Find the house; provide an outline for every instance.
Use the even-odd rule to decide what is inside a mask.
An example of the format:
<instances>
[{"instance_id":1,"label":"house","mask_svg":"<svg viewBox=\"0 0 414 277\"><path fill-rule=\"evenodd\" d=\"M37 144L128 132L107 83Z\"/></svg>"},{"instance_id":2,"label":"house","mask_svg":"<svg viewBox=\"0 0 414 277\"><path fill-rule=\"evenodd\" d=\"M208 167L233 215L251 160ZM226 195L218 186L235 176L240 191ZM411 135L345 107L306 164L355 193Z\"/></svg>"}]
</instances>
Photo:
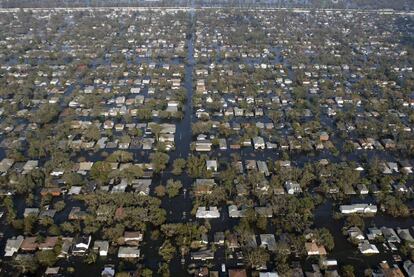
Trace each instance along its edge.
<instances>
[{"instance_id":1,"label":"house","mask_svg":"<svg viewBox=\"0 0 414 277\"><path fill-rule=\"evenodd\" d=\"M245 216L245 210L239 210L236 205L229 205L228 207L229 217L234 218L240 218Z\"/></svg>"},{"instance_id":2,"label":"house","mask_svg":"<svg viewBox=\"0 0 414 277\"><path fill-rule=\"evenodd\" d=\"M72 208L68 216L69 221L70 220L74 220L81 219L85 218L87 214L86 213L85 211L82 211L80 207L72 207Z\"/></svg>"},{"instance_id":3,"label":"house","mask_svg":"<svg viewBox=\"0 0 414 277\"><path fill-rule=\"evenodd\" d=\"M382 275L380 276L389 277L403 277L405 276L397 264L394 264L391 268L389 265L387 261L384 261L380 263L379 268Z\"/></svg>"},{"instance_id":4,"label":"house","mask_svg":"<svg viewBox=\"0 0 414 277\"><path fill-rule=\"evenodd\" d=\"M414 242L414 238L411 235L409 231L409 229L405 229L397 228L397 233L398 235L402 240L410 242Z\"/></svg>"},{"instance_id":5,"label":"house","mask_svg":"<svg viewBox=\"0 0 414 277\"><path fill-rule=\"evenodd\" d=\"M404 193L408 193L409 190L408 189L406 186L407 185L401 184L395 184L393 185L394 191Z\"/></svg>"},{"instance_id":6,"label":"house","mask_svg":"<svg viewBox=\"0 0 414 277\"><path fill-rule=\"evenodd\" d=\"M140 256L140 250L136 247L128 247L120 246L118 252L118 258L139 258Z\"/></svg>"},{"instance_id":7,"label":"house","mask_svg":"<svg viewBox=\"0 0 414 277\"><path fill-rule=\"evenodd\" d=\"M257 161L257 167L259 171L259 172L263 173L266 177L270 176L270 173L268 169L267 165L265 161Z\"/></svg>"},{"instance_id":8,"label":"house","mask_svg":"<svg viewBox=\"0 0 414 277\"><path fill-rule=\"evenodd\" d=\"M338 261L334 259L325 259L322 261L322 265L325 267L329 267L336 266L338 265ZM332 275L327 275L332 277L334 276ZM339 275L334 275L337 276L339 277Z\"/></svg>"},{"instance_id":9,"label":"house","mask_svg":"<svg viewBox=\"0 0 414 277\"><path fill-rule=\"evenodd\" d=\"M223 245L225 241L225 239L224 232L216 232L214 235L214 244L221 245Z\"/></svg>"},{"instance_id":10,"label":"house","mask_svg":"<svg viewBox=\"0 0 414 277\"><path fill-rule=\"evenodd\" d=\"M196 260L201 260L203 261L210 260L214 259L214 253L211 249L208 249L204 250L200 250L195 252L191 252L191 259Z\"/></svg>"},{"instance_id":11,"label":"house","mask_svg":"<svg viewBox=\"0 0 414 277\"><path fill-rule=\"evenodd\" d=\"M373 244L370 244L368 240L364 240L366 241L361 242L358 246L359 249L362 254L378 254L379 252L378 248Z\"/></svg>"},{"instance_id":12,"label":"house","mask_svg":"<svg viewBox=\"0 0 414 277\"><path fill-rule=\"evenodd\" d=\"M143 234L139 232L131 232L125 231L123 236L124 242L125 244L137 246L143 239Z\"/></svg>"},{"instance_id":13,"label":"house","mask_svg":"<svg viewBox=\"0 0 414 277\"><path fill-rule=\"evenodd\" d=\"M62 244L60 253L58 257L62 257L60 258L67 257L69 255L69 251L70 251L73 244L73 238L69 237L63 237L62 240Z\"/></svg>"},{"instance_id":14,"label":"house","mask_svg":"<svg viewBox=\"0 0 414 277\"><path fill-rule=\"evenodd\" d=\"M234 250L240 247L240 245L237 238L237 235L233 234L229 234L226 239L226 243L227 247L231 250Z\"/></svg>"},{"instance_id":15,"label":"house","mask_svg":"<svg viewBox=\"0 0 414 277\"><path fill-rule=\"evenodd\" d=\"M341 205L340 208L340 212L343 214L364 213L362 214L376 213L377 211L377 206L372 204L353 204L351 205Z\"/></svg>"},{"instance_id":16,"label":"house","mask_svg":"<svg viewBox=\"0 0 414 277\"><path fill-rule=\"evenodd\" d=\"M25 208L24 213L23 212L24 217L28 217L29 215L38 216L40 211L39 208Z\"/></svg>"},{"instance_id":17,"label":"house","mask_svg":"<svg viewBox=\"0 0 414 277\"><path fill-rule=\"evenodd\" d=\"M42 218L48 217L49 218L54 218L55 214L56 214L56 210L52 209L47 209L49 210L45 210L41 211L39 217Z\"/></svg>"},{"instance_id":18,"label":"house","mask_svg":"<svg viewBox=\"0 0 414 277\"><path fill-rule=\"evenodd\" d=\"M5 159L7 158L3 159L0 163L0 173L7 173L9 169L13 166L14 162L14 159Z\"/></svg>"},{"instance_id":19,"label":"house","mask_svg":"<svg viewBox=\"0 0 414 277\"><path fill-rule=\"evenodd\" d=\"M109 265L110 266L105 266L102 272L101 273L101 277L114 277L115 275L115 271L114 267Z\"/></svg>"},{"instance_id":20,"label":"house","mask_svg":"<svg viewBox=\"0 0 414 277\"><path fill-rule=\"evenodd\" d=\"M247 273L245 269L231 269L228 271L229 277L247 277Z\"/></svg>"},{"instance_id":21,"label":"house","mask_svg":"<svg viewBox=\"0 0 414 277\"><path fill-rule=\"evenodd\" d=\"M397 234L393 228L382 227L381 230L382 233L387 242L392 243L401 243L401 239L399 238Z\"/></svg>"},{"instance_id":22,"label":"house","mask_svg":"<svg viewBox=\"0 0 414 277\"><path fill-rule=\"evenodd\" d=\"M226 139L221 138L220 140L219 138L219 146L220 150L227 150L227 144Z\"/></svg>"},{"instance_id":23,"label":"house","mask_svg":"<svg viewBox=\"0 0 414 277\"><path fill-rule=\"evenodd\" d=\"M136 192L141 195L149 195L150 190L150 186L152 182L152 180L150 179L137 179L132 181L132 186L135 191Z\"/></svg>"},{"instance_id":24,"label":"house","mask_svg":"<svg viewBox=\"0 0 414 277\"><path fill-rule=\"evenodd\" d=\"M80 236L75 240L74 245L72 251L73 254L84 254L89 248L91 241L91 236Z\"/></svg>"},{"instance_id":25,"label":"house","mask_svg":"<svg viewBox=\"0 0 414 277\"><path fill-rule=\"evenodd\" d=\"M363 233L360 229L360 228L355 226L350 228L347 231L350 238L352 240L362 241L365 240L365 237Z\"/></svg>"},{"instance_id":26,"label":"house","mask_svg":"<svg viewBox=\"0 0 414 277\"><path fill-rule=\"evenodd\" d=\"M366 195L370 192L369 191L365 184L357 184L357 189L361 195Z\"/></svg>"},{"instance_id":27,"label":"house","mask_svg":"<svg viewBox=\"0 0 414 277\"><path fill-rule=\"evenodd\" d=\"M109 242L107 241L98 240L94 242L93 250L98 252L99 254L99 256L107 256L109 248Z\"/></svg>"},{"instance_id":28,"label":"house","mask_svg":"<svg viewBox=\"0 0 414 277\"><path fill-rule=\"evenodd\" d=\"M403 267L408 277L414 277L414 264L411 260L407 260L403 263Z\"/></svg>"},{"instance_id":29,"label":"house","mask_svg":"<svg viewBox=\"0 0 414 277\"><path fill-rule=\"evenodd\" d=\"M279 277L278 273L276 272L260 272L259 275L259 277Z\"/></svg>"},{"instance_id":30,"label":"house","mask_svg":"<svg viewBox=\"0 0 414 277\"><path fill-rule=\"evenodd\" d=\"M61 273L59 273L60 271L60 267L48 267L45 272L44 275L45 276L61 276Z\"/></svg>"},{"instance_id":31,"label":"house","mask_svg":"<svg viewBox=\"0 0 414 277\"><path fill-rule=\"evenodd\" d=\"M206 163L207 170L214 171L212 172L217 172L217 161L215 160L207 160Z\"/></svg>"},{"instance_id":32,"label":"house","mask_svg":"<svg viewBox=\"0 0 414 277\"><path fill-rule=\"evenodd\" d=\"M55 187L51 187L53 188L43 188L40 193L43 197L44 196L50 195L56 197L60 196L62 192L61 188Z\"/></svg>"},{"instance_id":33,"label":"house","mask_svg":"<svg viewBox=\"0 0 414 277\"><path fill-rule=\"evenodd\" d=\"M32 251L32 252L37 250L38 246L37 239L37 237L26 237L23 241L20 247L21 250L24 251Z\"/></svg>"},{"instance_id":34,"label":"house","mask_svg":"<svg viewBox=\"0 0 414 277\"><path fill-rule=\"evenodd\" d=\"M307 252L308 256L315 255L323 256L327 255L327 253L325 247L322 245L317 245L316 242L306 242L305 244L305 248Z\"/></svg>"},{"instance_id":35,"label":"house","mask_svg":"<svg viewBox=\"0 0 414 277\"><path fill-rule=\"evenodd\" d=\"M82 187L80 186L73 186L69 189L68 194L69 195L76 195L80 194L80 193L82 189Z\"/></svg>"},{"instance_id":36,"label":"house","mask_svg":"<svg viewBox=\"0 0 414 277\"><path fill-rule=\"evenodd\" d=\"M325 142L323 141L327 141L329 140L329 136L327 132L324 131L320 133L319 138L320 141Z\"/></svg>"},{"instance_id":37,"label":"house","mask_svg":"<svg viewBox=\"0 0 414 277\"><path fill-rule=\"evenodd\" d=\"M34 169L38 167L38 161L36 160L30 160L26 162L23 167L23 171L22 174L26 174L33 170Z\"/></svg>"},{"instance_id":38,"label":"house","mask_svg":"<svg viewBox=\"0 0 414 277\"><path fill-rule=\"evenodd\" d=\"M10 257L14 255L14 253L18 252L24 240L24 237L20 235L14 238L8 239L6 243L5 250L4 249L5 253L4 256L6 257Z\"/></svg>"},{"instance_id":39,"label":"house","mask_svg":"<svg viewBox=\"0 0 414 277\"><path fill-rule=\"evenodd\" d=\"M211 150L212 143L208 140L204 140L202 141L196 141L195 148L196 151L201 152L210 152Z\"/></svg>"},{"instance_id":40,"label":"house","mask_svg":"<svg viewBox=\"0 0 414 277\"><path fill-rule=\"evenodd\" d=\"M372 228L368 228L368 232L367 236L368 240L374 240L379 237L382 236L382 231L379 229L375 227L370 227Z\"/></svg>"},{"instance_id":41,"label":"house","mask_svg":"<svg viewBox=\"0 0 414 277\"><path fill-rule=\"evenodd\" d=\"M265 143L263 138L261 137L254 137L253 140L254 149L263 149L261 150L265 149Z\"/></svg>"},{"instance_id":42,"label":"house","mask_svg":"<svg viewBox=\"0 0 414 277\"><path fill-rule=\"evenodd\" d=\"M409 174L413 173L413 168L409 161L405 160L399 162L402 169L401 170L407 174Z\"/></svg>"},{"instance_id":43,"label":"house","mask_svg":"<svg viewBox=\"0 0 414 277\"><path fill-rule=\"evenodd\" d=\"M390 170L391 170L397 173L399 172L398 164L394 162L387 162L386 164Z\"/></svg>"},{"instance_id":44,"label":"house","mask_svg":"<svg viewBox=\"0 0 414 277\"><path fill-rule=\"evenodd\" d=\"M291 181L286 181L285 184L285 188L288 194L294 195L292 194L302 193L302 190L299 183Z\"/></svg>"},{"instance_id":45,"label":"house","mask_svg":"<svg viewBox=\"0 0 414 277\"><path fill-rule=\"evenodd\" d=\"M215 182L214 179L197 179L194 185L192 186L194 186L193 190L195 195L198 196L206 194L211 194L212 192L213 187L215 186Z\"/></svg>"},{"instance_id":46,"label":"house","mask_svg":"<svg viewBox=\"0 0 414 277\"><path fill-rule=\"evenodd\" d=\"M258 216L261 217L265 217L269 218L273 217L273 211L271 207L255 207L255 211Z\"/></svg>"},{"instance_id":47,"label":"house","mask_svg":"<svg viewBox=\"0 0 414 277\"><path fill-rule=\"evenodd\" d=\"M196 218L219 218L220 216L220 214L217 208L218 207L209 207L208 209L205 207L198 207L196 214Z\"/></svg>"},{"instance_id":48,"label":"house","mask_svg":"<svg viewBox=\"0 0 414 277\"><path fill-rule=\"evenodd\" d=\"M58 237L54 236L53 237L47 236L44 241L38 243L38 249L41 250L53 250L56 245L58 242Z\"/></svg>"},{"instance_id":49,"label":"house","mask_svg":"<svg viewBox=\"0 0 414 277\"><path fill-rule=\"evenodd\" d=\"M277 246L275 238L276 237L272 234L260 234L261 247L266 248L270 251L275 251L277 250Z\"/></svg>"}]
</instances>

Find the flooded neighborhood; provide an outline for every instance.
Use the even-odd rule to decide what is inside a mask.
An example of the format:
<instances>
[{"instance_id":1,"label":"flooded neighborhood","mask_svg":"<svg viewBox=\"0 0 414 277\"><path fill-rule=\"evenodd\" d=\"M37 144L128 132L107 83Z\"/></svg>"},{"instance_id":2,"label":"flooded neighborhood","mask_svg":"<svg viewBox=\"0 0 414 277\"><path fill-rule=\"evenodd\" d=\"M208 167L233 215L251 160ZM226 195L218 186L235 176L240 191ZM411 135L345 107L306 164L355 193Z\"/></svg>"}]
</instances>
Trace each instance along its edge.
<instances>
[{"instance_id":1,"label":"flooded neighborhood","mask_svg":"<svg viewBox=\"0 0 414 277\"><path fill-rule=\"evenodd\" d=\"M272 0L250 8L212 1L206 6L175 1L151 8L148 3L140 7L46 7L10 7L4 0L0 17L0 276L197 276L201 277L354 276L414 276L414 72L414 2L395 0L402 9L349 6L307 8L304 1L299 1L298 8L269 6Z\"/></svg>"}]
</instances>

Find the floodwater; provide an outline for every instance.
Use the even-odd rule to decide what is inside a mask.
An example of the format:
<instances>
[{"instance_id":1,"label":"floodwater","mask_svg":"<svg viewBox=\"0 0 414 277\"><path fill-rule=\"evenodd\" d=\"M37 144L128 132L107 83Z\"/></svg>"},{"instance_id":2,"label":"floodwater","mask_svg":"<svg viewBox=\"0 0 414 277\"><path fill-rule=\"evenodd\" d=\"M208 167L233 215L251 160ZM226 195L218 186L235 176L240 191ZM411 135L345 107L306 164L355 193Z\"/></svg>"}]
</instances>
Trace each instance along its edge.
<instances>
[{"instance_id":1,"label":"floodwater","mask_svg":"<svg viewBox=\"0 0 414 277\"><path fill-rule=\"evenodd\" d=\"M332 219L333 212L336 208L329 199L317 207L314 214L314 228L328 228L335 238L335 247L327 257L339 260L340 265L349 264L354 265L357 275L361 276L365 268L374 267L384 260L392 261L392 252L383 252L380 246L381 254L368 257L361 255L355 246L350 243L342 233L343 220ZM195 64L194 53L194 47L195 31L193 27L187 37L187 55L185 63L185 73L184 86L187 92L187 98L184 109L185 109L184 118L176 123L175 149L168 153L171 161L180 158L187 158L190 153L190 145L193 139L191 132L191 125L193 121L192 98L194 92L193 77ZM187 193L183 193L172 199L165 197L162 201L162 206L167 212L167 223L191 222L196 219L190 214L193 206L189 193L193 180L185 174L177 177L167 171L160 176L156 176L153 181L153 187L158 184L165 184L169 178L179 179ZM73 266L75 270L74 276L99 276L105 264L112 264L117 265L117 269L133 270L137 267L135 263L121 262L115 258L99 258L96 264L87 264L78 257L72 257L68 260L59 261L57 265L68 266ZM143 255L142 264L156 272L161 259L157 253L162 243L161 239L151 240L150 235L152 230L147 230L140 250ZM255 151L251 149L242 148L241 150L230 150L226 151L214 150L212 155L229 160L232 153L239 153L242 159L254 158L264 160L270 159L274 160L280 159L278 151ZM401 219L396 219L388 216L380 215L375 217L365 219L365 226L410 228L414 225L413 218ZM292 154L291 159L297 165L302 165L310 161L315 161L325 158L337 162L341 161L341 157L335 157L327 151L322 151L315 155L309 156L302 154ZM223 212L221 218L212 220L209 240L212 241L212 236L215 232L228 230L238 223L238 220L229 218L227 213ZM191 261L187 258L185 265L182 265L181 256L176 256L170 263L171 276L188 276L186 267ZM223 248L219 248L216 252L212 269L220 271L221 264L225 263L228 268L236 265L234 259L228 261ZM67 201L65 210L57 216L56 220L59 225L64 222L72 206L82 206L82 204L75 201ZM17 198L16 203L19 217L24 212L24 199ZM288 62L281 57L279 49L274 49L276 55L273 63ZM148 158L148 153L137 155L142 151L138 150L133 154L140 161ZM189 21L194 25L196 15L194 11L189 11ZM359 160L356 154L350 154L343 160ZM386 156L387 154L383 152L379 154L372 152L366 152L368 158L374 155ZM65 91L65 96L70 96L74 89L74 84ZM6 228L5 237L11 237L14 231L10 228ZM99 160L99 152L89 157L93 161ZM329 124L330 120L320 118L324 123ZM288 76L293 80L292 71L288 71ZM0 157L4 157L4 151L0 149ZM138 63L142 61L141 57L134 61Z\"/></svg>"}]
</instances>

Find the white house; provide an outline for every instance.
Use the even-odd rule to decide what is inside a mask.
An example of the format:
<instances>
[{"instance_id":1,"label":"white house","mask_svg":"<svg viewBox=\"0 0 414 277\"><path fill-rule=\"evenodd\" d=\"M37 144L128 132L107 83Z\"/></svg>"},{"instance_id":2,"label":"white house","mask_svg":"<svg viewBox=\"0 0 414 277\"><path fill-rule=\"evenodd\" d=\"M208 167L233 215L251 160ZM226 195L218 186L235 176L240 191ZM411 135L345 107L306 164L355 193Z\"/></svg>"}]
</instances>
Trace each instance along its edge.
<instances>
[{"instance_id":1,"label":"white house","mask_svg":"<svg viewBox=\"0 0 414 277\"><path fill-rule=\"evenodd\" d=\"M94 244L93 248L95 251L99 251L99 255L102 256L107 256L109 248L109 242L107 241L95 241Z\"/></svg>"},{"instance_id":2,"label":"white house","mask_svg":"<svg viewBox=\"0 0 414 277\"><path fill-rule=\"evenodd\" d=\"M368 240L363 241L365 242L360 243L358 247L361 253L364 254L378 254L379 252L378 248L373 244L370 244Z\"/></svg>"},{"instance_id":3,"label":"white house","mask_svg":"<svg viewBox=\"0 0 414 277\"><path fill-rule=\"evenodd\" d=\"M290 181L286 181L285 184L285 188L287 192L287 193L292 195L297 193L301 193L302 191L302 190L299 183Z\"/></svg>"},{"instance_id":4,"label":"white house","mask_svg":"<svg viewBox=\"0 0 414 277\"><path fill-rule=\"evenodd\" d=\"M409 260L408 260L404 262L403 267L405 271L409 277L414 277L414 263Z\"/></svg>"},{"instance_id":5,"label":"white house","mask_svg":"<svg viewBox=\"0 0 414 277\"><path fill-rule=\"evenodd\" d=\"M207 170L209 170L215 172L217 171L217 161L215 160L207 160L206 163Z\"/></svg>"},{"instance_id":6,"label":"white house","mask_svg":"<svg viewBox=\"0 0 414 277\"><path fill-rule=\"evenodd\" d=\"M139 258L140 256L140 250L136 247L120 247L118 251L118 258Z\"/></svg>"},{"instance_id":7,"label":"white house","mask_svg":"<svg viewBox=\"0 0 414 277\"><path fill-rule=\"evenodd\" d=\"M5 257L10 257L14 255L14 253L18 252L22 243L23 243L24 237L21 235L14 239L8 239L6 243L5 250Z\"/></svg>"},{"instance_id":8,"label":"white house","mask_svg":"<svg viewBox=\"0 0 414 277\"><path fill-rule=\"evenodd\" d=\"M229 217L233 218L237 218L244 217L245 215L245 211L240 209L240 211L236 205L229 205L228 207Z\"/></svg>"},{"instance_id":9,"label":"white house","mask_svg":"<svg viewBox=\"0 0 414 277\"><path fill-rule=\"evenodd\" d=\"M79 237L74 244L72 251L75 254L82 254L86 252L89 248L91 241L91 236L87 237L85 236L81 236L83 237Z\"/></svg>"},{"instance_id":10,"label":"white house","mask_svg":"<svg viewBox=\"0 0 414 277\"><path fill-rule=\"evenodd\" d=\"M265 143L263 138L261 137L254 137L253 139L253 143L254 147L256 150L259 149L265 149Z\"/></svg>"},{"instance_id":11,"label":"white house","mask_svg":"<svg viewBox=\"0 0 414 277\"><path fill-rule=\"evenodd\" d=\"M205 207L199 207L197 210L196 214L196 218L219 218L220 216L220 214L217 208L217 207L213 206L215 207L209 207L208 209Z\"/></svg>"},{"instance_id":12,"label":"white house","mask_svg":"<svg viewBox=\"0 0 414 277\"><path fill-rule=\"evenodd\" d=\"M364 213L376 213L377 211L377 207L376 205L368 204L353 204L351 205L341 205L340 208L340 212L343 214Z\"/></svg>"}]
</instances>

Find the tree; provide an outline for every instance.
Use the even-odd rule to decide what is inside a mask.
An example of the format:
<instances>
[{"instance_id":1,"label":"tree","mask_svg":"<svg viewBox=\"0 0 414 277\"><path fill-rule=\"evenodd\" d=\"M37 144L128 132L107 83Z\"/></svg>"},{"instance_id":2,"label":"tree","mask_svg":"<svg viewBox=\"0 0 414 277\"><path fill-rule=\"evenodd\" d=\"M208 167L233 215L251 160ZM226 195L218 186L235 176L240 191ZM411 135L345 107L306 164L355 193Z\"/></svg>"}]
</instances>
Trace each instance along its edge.
<instances>
[{"instance_id":1,"label":"tree","mask_svg":"<svg viewBox=\"0 0 414 277\"><path fill-rule=\"evenodd\" d=\"M129 277L132 275L128 272L120 272L116 273L115 277Z\"/></svg>"},{"instance_id":2,"label":"tree","mask_svg":"<svg viewBox=\"0 0 414 277\"><path fill-rule=\"evenodd\" d=\"M20 259L14 259L12 262L13 267L15 267L19 269L23 273L36 273L37 269L38 271L39 265L37 260L35 257L31 256L30 255L26 256L23 255Z\"/></svg>"},{"instance_id":3,"label":"tree","mask_svg":"<svg viewBox=\"0 0 414 277\"><path fill-rule=\"evenodd\" d=\"M250 251L247 251L246 256L247 263L252 267L255 268L259 268L266 264L269 261L270 257L270 256L266 249L262 248L261 246Z\"/></svg>"},{"instance_id":4,"label":"tree","mask_svg":"<svg viewBox=\"0 0 414 277\"><path fill-rule=\"evenodd\" d=\"M159 173L165 170L169 160L169 156L167 154L159 152L154 152L156 153L151 154L150 159L154 169L154 172Z\"/></svg>"},{"instance_id":5,"label":"tree","mask_svg":"<svg viewBox=\"0 0 414 277\"><path fill-rule=\"evenodd\" d=\"M169 277L170 275L169 265L166 263L161 263L159 266L158 273L163 277Z\"/></svg>"},{"instance_id":6,"label":"tree","mask_svg":"<svg viewBox=\"0 0 414 277\"><path fill-rule=\"evenodd\" d=\"M346 228L353 227L355 226L356 227L360 228L361 230L364 229L365 224L363 219L359 216L355 214L352 214L346 218L345 225Z\"/></svg>"},{"instance_id":7,"label":"tree","mask_svg":"<svg viewBox=\"0 0 414 277\"><path fill-rule=\"evenodd\" d=\"M92 252L89 253L86 258L85 261L88 264L92 264L96 263L98 257L96 253L92 251Z\"/></svg>"},{"instance_id":8,"label":"tree","mask_svg":"<svg viewBox=\"0 0 414 277\"><path fill-rule=\"evenodd\" d=\"M152 270L148 268L144 268L141 273L141 276L144 277L152 277L153 275L153 274Z\"/></svg>"},{"instance_id":9,"label":"tree","mask_svg":"<svg viewBox=\"0 0 414 277\"><path fill-rule=\"evenodd\" d=\"M194 178L205 177L206 177L207 172L206 163L206 156L204 156L198 157L193 155L188 158L187 163L187 170L189 175Z\"/></svg>"},{"instance_id":10,"label":"tree","mask_svg":"<svg viewBox=\"0 0 414 277\"><path fill-rule=\"evenodd\" d=\"M3 204L7 211L7 222L10 224L16 217L16 211L14 205L13 200L11 196L6 196L3 201Z\"/></svg>"},{"instance_id":11,"label":"tree","mask_svg":"<svg viewBox=\"0 0 414 277\"><path fill-rule=\"evenodd\" d=\"M335 246L333 237L329 230L325 228L321 228L323 229L319 229L316 234L316 238L318 242L319 243L325 246L327 250L331 251L334 247Z\"/></svg>"},{"instance_id":12,"label":"tree","mask_svg":"<svg viewBox=\"0 0 414 277\"><path fill-rule=\"evenodd\" d=\"M65 202L61 200L62 201L57 201L54 205L54 210L55 208L56 212L58 212L62 211L65 207Z\"/></svg>"},{"instance_id":13,"label":"tree","mask_svg":"<svg viewBox=\"0 0 414 277\"><path fill-rule=\"evenodd\" d=\"M131 181L135 179L140 178L144 175L144 171L143 170L140 166L136 165L132 165L122 170L117 172L118 173L118 177L125 178L129 181Z\"/></svg>"},{"instance_id":14,"label":"tree","mask_svg":"<svg viewBox=\"0 0 414 277\"><path fill-rule=\"evenodd\" d=\"M36 223L37 219L37 216L33 215L29 215L24 218L24 230L25 234L31 234L35 223Z\"/></svg>"},{"instance_id":15,"label":"tree","mask_svg":"<svg viewBox=\"0 0 414 277\"><path fill-rule=\"evenodd\" d=\"M182 184L179 180L175 181L171 179L170 178L167 182L166 189L167 189L167 193L170 198L172 198L178 195L181 188L182 188Z\"/></svg>"},{"instance_id":16,"label":"tree","mask_svg":"<svg viewBox=\"0 0 414 277\"><path fill-rule=\"evenodd\" d=\"M355 277L354 271L354 267L351 265L345 265L344 267L343 265L341 272L342 270L342 276L345 277Z\"/></svg>"},{"instance_id":17,"label":"tree","mask_svg":"<svg viewBox=\"0 0 414 277\"><path fill-rule=\"evenodd\" d=\"M177 158L179 159L174 160L173 164L173 168L172 173L175 175L181 175L186 165L186 160L181 158Z\"/></svg>"},{"instance_id":18,"label":"tree","mask_svg":"<svg viewBox=\"0 0 414 277\"><path fill-rule=\"evenodd\" d=\"M83 183L83 179L81 175L75 172L68 172L63 175L63 179L67 184L72 186L81 185Z\"/></svg>"},{"instance_id":19,"label":"tree","mask_svg":"<svg viewBox=\"0 0 414 277\"><path fill-rule=\"evenodd\" d=\"M157 124L152 124L150 125L151 131L154 134L156 141L159 141L159 137L161 132L163 129L163 127L161 125Z\"/></svg>"},{"instance_id":20,"label":"tree","mask_svg":"<svg viewBox=\"0 0 414 277\"><path fill-rule=\"evenodd\" d=\"M382 197L380 201L384 206L386 212L394 217L405 217L409 215L410 213L408 208L405 204L401 199L391 195L387 195L383 197Z\"/></svg>"},{"instance_id":21,"label":"tree","mask_svg":"<svg viewBox=\"0 0 414 277\"><path fill-rule=\"evenodd\" d=\"M256 224L259 229L263 231L266 231L267 226L268 222L267 217L259 217L256 222Z\"/></svg>"},{"instance_id":22,"label":"tree","mask_svg":"<svg viewBox=\"0 0 414 277\"><path fill-rule=\"evenodd\" d=\"M92 141L90 140L96 141L101 137L99 128L95 125L91 125L84 133L84 136L87 140Z\"/></svg>"},{"instance_id":23,"label":"tree","mask_svg":"<svg viewBox=\"0 0 414 277\"><path fill-rule=\"evenodd\" d=\"M46 124L50 122L54 119L56 118L59 113L59 109L57 104L43 104L33 115L33 122L35 122L41 124Z\"/></svg>"},{"instance_id":24,"label":"tree","mask_svg":"<svg viewBox=\"0 0 414 277\"><path fill-rule=\"evenodd\" d=\"M57 259L56 255L53 250L41 250L43 251L39 251L36 253L36 257L41 265L51 267L49 266L53 266L56 263Z\"/></svg>"},{"instance_id":25,"label":"tree","mask_svg":"<svg viewBox=\"0 0 414 277\"><path fill-rule=\"evenodd\" d=\"M169 240L166 240L160 248L159 250L159 254L165 262L170 262L171 260L174 256L176 252L176 248L173 246Z\"/></svg>"},{"instance_id":26,"label":"tree","mask_svg":"<svg viewBox=\"0 0 414 277\"><path fill-rule=\"evenodd\" d=\"M91 169L90 174L92 178L93 179L99 183L102 184L107 183L109 180L109 174L111 173L112 169L111 165L108 163L103 161L99 161L94 163Z\"/></svg>"},{"instance_id":27,"label":"tree","mask_svg":"<svg viewBox=\"0 0 414 277\"><path fill-rule=\"evenodd\" d=\"M165 196L166 192L166 190L165 186L161 185L157 185L159 186L156 186L154 190L155 190L155 194L159 197L161 198Z\"/></svg>"},{"instance_id":28,"label":"tree","mask_svg":"<svg viewBox=\"0 0 414 277\"><path fill-rule=\"evenodd\" d=\"M124 163L133 161L133 154L129 152L121 150L114 151L107 159L108 162L117 162Z\"/></svg>"}]
</instances>

